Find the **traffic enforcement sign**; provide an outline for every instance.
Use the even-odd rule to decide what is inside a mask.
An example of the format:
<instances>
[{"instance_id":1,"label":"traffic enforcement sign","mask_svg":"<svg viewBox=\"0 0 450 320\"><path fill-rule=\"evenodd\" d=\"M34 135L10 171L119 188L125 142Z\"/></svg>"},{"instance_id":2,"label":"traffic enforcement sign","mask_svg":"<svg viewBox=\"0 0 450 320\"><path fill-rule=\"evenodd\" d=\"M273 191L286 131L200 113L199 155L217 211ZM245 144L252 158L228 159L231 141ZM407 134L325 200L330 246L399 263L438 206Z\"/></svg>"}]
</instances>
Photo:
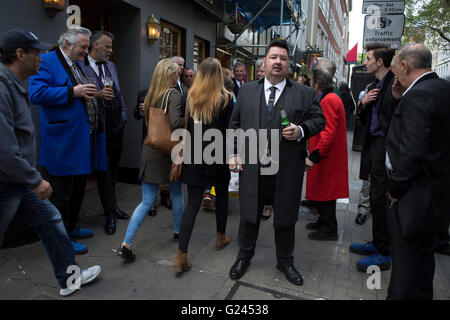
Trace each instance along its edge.
<instances>
[{"instance_id":1,"label":"traffic enforcement sign","mask_svg":"<svg viewBox=\"0 0 450 320\"><path fill-rule=\"evenodd\" d=\"M405 7L405 0L364 0L362 8L362 14L374 14L378 15L395 14L403 14Z\"/></svg>"},{"instance_id":2,"label":"traffic enforcement sign","mask_svg":"<svg viewBox=\"0 0 450 320\"><path fill-rule=\"evenodd\" d=\"M401 40L404 30L405 16L402 14L398 15L386 15L382 16L372 15L365 15L364 30L363 45L364 49L368 44L384 44L388 45L393 49L397 49L401 47Z\"/></svg>"}]
</instances>

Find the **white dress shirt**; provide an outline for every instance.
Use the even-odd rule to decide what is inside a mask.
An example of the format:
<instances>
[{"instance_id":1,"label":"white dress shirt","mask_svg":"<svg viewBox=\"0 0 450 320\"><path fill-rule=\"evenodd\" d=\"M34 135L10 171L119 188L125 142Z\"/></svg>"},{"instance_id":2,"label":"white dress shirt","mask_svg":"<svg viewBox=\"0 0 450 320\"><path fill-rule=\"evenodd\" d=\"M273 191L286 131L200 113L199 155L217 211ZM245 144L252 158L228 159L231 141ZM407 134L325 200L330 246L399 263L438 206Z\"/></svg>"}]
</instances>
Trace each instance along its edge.
<instances>
[{"instance_id":1,"label":"white dress shirt","mask_svg":"<svg viewBox=\"0 0 450 320\"><path fill-rule=\"evenodd\" d=\"M269 102L269 97L271 92L270 88L273 86L277 88L275 92L275 96L274 105L275 105L282 93L286 85L286 79L275 85L273 85L269 82L267 78L265 78L264 83L264 90L266 102L267 105ZM297 126L300 130L300 137L296 140L299 142L304 136L304 132L301 126Z\"/></svg>"},{"instance_id":2,"label":"white dress shirt","mask_svg":"<svg viewBox=\"0 0 450 320\"><path fill-rule=\"evenodd\" d=\"M88 60L91 67L95 72L96 73L99 78L100 76L99 69L98 65L97 65L95 60L89 55L88 56Z\"/></svg>"}]
</instances>

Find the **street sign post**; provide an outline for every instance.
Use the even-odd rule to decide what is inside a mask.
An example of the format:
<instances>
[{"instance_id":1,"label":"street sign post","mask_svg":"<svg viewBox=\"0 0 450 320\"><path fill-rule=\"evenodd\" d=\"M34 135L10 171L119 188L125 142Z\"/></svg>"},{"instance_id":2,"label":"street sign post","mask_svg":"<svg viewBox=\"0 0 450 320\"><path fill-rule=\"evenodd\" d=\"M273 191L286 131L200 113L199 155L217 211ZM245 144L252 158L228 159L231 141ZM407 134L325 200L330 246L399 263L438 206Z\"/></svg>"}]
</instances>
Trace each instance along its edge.
<instances>
[{"instance_id":1,"label":"street sign post","mask_svg":"<svg viewBox=\"0 0 450 320\"><path fill-rule=\"evenodd\" d=\"M363 0L362 13L365 14L376 14L377 12L381 15L394 14L400 14L404 13L405 5L405 0Z\"/></svg>"},{"instance_id":2,"label":"street sign post","mask_svg":"<svg viewBox=\"0 0 450 320\"><path fill-rule=\"evenodd\" d=\"M364 48L369 44L384 44L389 45L393 49L397 49L401 47L401 40L403 33L404 29L405 17L402 13L398 15L365 15L364 29L363 46Z\"/></svg>"}]
</instances>

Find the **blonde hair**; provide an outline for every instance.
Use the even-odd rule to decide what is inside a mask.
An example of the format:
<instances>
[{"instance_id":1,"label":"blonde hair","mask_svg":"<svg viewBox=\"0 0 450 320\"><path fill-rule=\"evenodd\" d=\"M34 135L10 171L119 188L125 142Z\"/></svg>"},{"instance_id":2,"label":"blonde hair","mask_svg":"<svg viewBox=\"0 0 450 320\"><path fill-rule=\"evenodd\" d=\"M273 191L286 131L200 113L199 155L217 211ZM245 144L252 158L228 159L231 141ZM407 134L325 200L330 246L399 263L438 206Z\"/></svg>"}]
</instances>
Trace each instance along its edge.
<instances>
[{"instance_id":1,"label":"blonde hair","mask_svg":"<svg viewBox=\"0 0 450 320\"><path fill-rule=\"evenodd\" d=\"M187 102L190 108L190 114L194 120L201 121L205 124L210 124L212 121L214 116L217 116L221 106L228 103L230 92L225 89L224 85L221 65L217 59L209 57L204 60L199 66L197 74L193 84L189 91Z\"/></svg>"},{"instance_id":2,"label":"blonde hair","mask_svg":"<svg viewBox=\"0 0 450 320\"><path fill-rule=\"evenodd\" d=\"M150 107L156 107L158 102L166 91L173 87L173 75L176 74L178 75L179 67L176 63L172 61L168 58L166 58L158 62L154 71L152 79L146 96L144 102L144 111L146 124L148 124L148 116Z\"/></svg>"}]
</instances>

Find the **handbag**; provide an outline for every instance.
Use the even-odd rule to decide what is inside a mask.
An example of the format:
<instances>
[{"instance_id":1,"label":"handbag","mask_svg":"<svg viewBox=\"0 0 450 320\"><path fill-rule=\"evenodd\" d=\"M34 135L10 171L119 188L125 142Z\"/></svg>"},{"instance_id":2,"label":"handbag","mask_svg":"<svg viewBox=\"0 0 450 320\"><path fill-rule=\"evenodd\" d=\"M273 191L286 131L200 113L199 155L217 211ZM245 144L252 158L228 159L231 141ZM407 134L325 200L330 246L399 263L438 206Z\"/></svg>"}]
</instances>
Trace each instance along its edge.
<instances>
[{"instance_id":1,"label":"handbag","mask_svg":"<svg viewBox=\"0 0 450 320\"><path fill-rule=\"evenodd\" d=\"M172 163L170 172L169 177L169 181L172 182L176 182L180 181L182 172L182 169L183 163L177 164ZM189 117L189 106L190 105L186 104L184 130L188 129L187 128L188 121ZM180 157L183 157L183 154L184 146L180 153ZM182 143L185 144L185 140L183 136Z\"/></svg>"},{"instance_id":2,"label":"handbag","mask_svg":"<svg viewBox=\"0 0 450 320\"><path fill-rule=\"evenodd\" d=\"M147 145L168 155L170 155L173 148L179 141L172 141L171 138L172 131L170 127L167 111L169 100L170 93L176 89L170 88L163 94L162 99L162 108L152 107L149 108L148 123L148 131L147 136L144 142Z\"/></svg>"}]
</instances>

